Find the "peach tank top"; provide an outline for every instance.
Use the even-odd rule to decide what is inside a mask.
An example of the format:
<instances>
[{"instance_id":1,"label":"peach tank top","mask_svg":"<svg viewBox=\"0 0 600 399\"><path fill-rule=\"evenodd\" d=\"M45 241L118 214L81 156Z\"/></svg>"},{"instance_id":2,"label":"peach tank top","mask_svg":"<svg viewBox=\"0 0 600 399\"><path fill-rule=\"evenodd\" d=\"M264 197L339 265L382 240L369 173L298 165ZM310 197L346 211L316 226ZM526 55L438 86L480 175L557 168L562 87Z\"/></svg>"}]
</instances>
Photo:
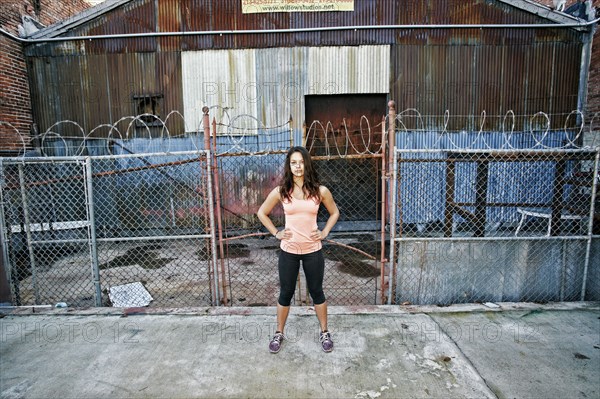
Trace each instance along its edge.
<instances>
[{"instance_id":1,"label":"peach tank top","mask_svg":"<svg viewBox=\"0 0 600 399\"><path fill-rule=\"evenodd\" d=\"M282 201L285 217L285 228L291 230L292 234L292 238L288 240L281 240L280 247L285 252L296 254L303 254L315 252L322 248L322 244L320 240L314 241L310 236L313 231L317 229L317 216L319 205L313 198L300 200L292 197L291 201Z\"/></svg>"}]
</instances>

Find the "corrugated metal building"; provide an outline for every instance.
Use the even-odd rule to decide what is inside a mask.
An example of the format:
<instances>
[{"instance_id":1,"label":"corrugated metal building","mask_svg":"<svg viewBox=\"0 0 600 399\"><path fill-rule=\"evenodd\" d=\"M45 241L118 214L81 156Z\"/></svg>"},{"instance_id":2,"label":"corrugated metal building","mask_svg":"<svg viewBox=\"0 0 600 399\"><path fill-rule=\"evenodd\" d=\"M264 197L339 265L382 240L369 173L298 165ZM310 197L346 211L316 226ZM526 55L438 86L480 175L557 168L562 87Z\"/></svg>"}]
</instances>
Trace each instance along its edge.
<instances>
[{"instance_id":1,"label":"corrugated metal building","mask_svg":"<svg viewBox=\"0 0 600 399\"><path fill-rule=\"evenodd\" d=\"M86 133L100 124L113 124L121 118L148 112L164 117L172 110L180 111L184 118L170 118L167 126L171 134L198 131L203 105L229 108L233 114L252 114L266 126L280 125L291 115L294 121L328 120L336 123L353 115L370 115L378 124L389 100L396 100L398 110L417 109L426 122L444 129L442 116L447 109L452 117L445 129L479 130L479 114L502 116L511 110L517 115L534 115L538 110L552 115L553 127L562 128L570 112L583 109L592 36L592 28L583 21L527 0L470 0L424 1L354 0L354 11L242 13L242 0L109 0L71 19L37 32L25 48L31 82L34 117L41 133L60 120L77 121ZM52 129L64 134L82 134L73 125L63 124ZM488 121L484 130L501 131L502 117ZM101 129L95 135L109 134ZM529 128L518 124L516 130Z\"/></svg>"}]
</instances>

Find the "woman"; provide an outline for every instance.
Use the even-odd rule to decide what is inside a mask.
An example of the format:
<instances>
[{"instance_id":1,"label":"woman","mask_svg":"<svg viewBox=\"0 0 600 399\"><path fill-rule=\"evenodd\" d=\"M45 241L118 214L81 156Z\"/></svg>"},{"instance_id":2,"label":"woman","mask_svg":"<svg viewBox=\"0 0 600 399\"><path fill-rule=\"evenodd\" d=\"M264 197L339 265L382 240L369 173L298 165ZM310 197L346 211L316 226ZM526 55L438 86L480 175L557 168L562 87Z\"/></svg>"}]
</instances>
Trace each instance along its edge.
<instances>
[{"instance_id":1,"label":"woman","mask_svg":"<svg viewBox=\"0 0 600 399\"><path fill-rule=\"evenodd\" d=\"M330 353L333 349L333 342L327 327L327 305L322 286L324 271L324 258L322 252L322 240L326 238L339 217L339 211L331 193L326 187L321 185L308 152L304 147L293 147L288 150L284 167L284 175L280 185L271 191L256 214L262 223L277 239L281 240L278 266L280 283L280 293L277 306L277 330L270 342L269 349L271 353L279 353L284 337L284 328L289 313L291 300L294 294L301 260L310 295L313 301L316 314L321 328L320 341L323 350ZM279 231L268 215L278 202L282 203L285 215L285 228ZM317 215L320 204L324 205L330 215L322 231L317 228Z\"/></svg>"}]
</instances>

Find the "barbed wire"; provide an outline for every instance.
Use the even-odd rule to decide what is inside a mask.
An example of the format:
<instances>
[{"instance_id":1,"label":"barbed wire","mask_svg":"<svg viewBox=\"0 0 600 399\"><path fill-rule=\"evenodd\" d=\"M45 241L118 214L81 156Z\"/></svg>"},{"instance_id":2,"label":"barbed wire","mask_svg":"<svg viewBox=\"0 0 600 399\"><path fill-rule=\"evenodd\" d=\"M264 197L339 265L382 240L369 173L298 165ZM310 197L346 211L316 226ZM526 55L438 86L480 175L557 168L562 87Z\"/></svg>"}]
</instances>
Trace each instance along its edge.
<instances>
[{"instance_id":1,"label":"barbed wire","mask_svg":"<svg viewBox=\"0 0 600 399\"><path fill-rule=\"evenodd\" d=\"M600 144L599 112L594 113L586 124L585 114L577 109L566 114L557 114L565 117L561 128L552 128L551 115L541 111L531 115L517 115L510 109L503 115L490 116L484 111L478 115L452 115L448 109L441 115L423 115L415 108L408 108L397 113L395 117L395 130L401 139L396 141L396 147L403 149L522 149L525 144L530 149L597 148ZM319 149L321 155L341 157L352 155L371 155L381 153L384 140L382 136L388 134L389 115L382 116L382 121L373 127L365 115L360 115L358 130L349 128L347 120L343 117L340 129L335 129L331 121L312 121L302 136L300 128L293 128L291 116L287 121L267 127L257 116L246 114L232 116L228 107L212 106L209 110L210 122L218 128L207 129L219 139L217 155L238 154L258 155L285 148L299 142L310 150ZM147 113L134 116L125 116L114 122L98 125L88 132L77 122L70 120L58 121L35 137L19 132L15 126L8 122L0 121L0 125L8 128L18 139L16 145L20 144L19 156L26 155L30 139L37 139L41 156L52 156L59 152L64 156L81 156L88 154L90 142L104 154L113 155L115 143L136 142L135 152L145 153L159 145L160 151L170 153L173 149L173 140L186 139L188 143L180 144L194 150L204 150L204 119L200 118L193 132L171 132L168 127L173 119L179 118L185 127L186 120L181 112L173 110L163 118ZM468 118L477 123L478 129L449 130L453 118ZM496 120L497 129L485 129L490 120ZM68 134L60 133L67 125L77 133ZM516 129L519 120L523 129Z\"/></svg>"},{"instance_id":2,"label":"barbed wire","mask_svg":"<svg viewBox=\"0 0 600 399\"><path fill-rule=\"evenodd\" d=\"M379 146L371 150L371 143L376 135L381 131L382 122L372 128L368 119L365 115L361 115L359 125L360 139L364 148L362 151L358 149L351 137L345 117L342 121L343 130L335 130L330 120L325 125L320 121L313 121L309 127L305 138L303 144L310 151L312 151L316 142L320 141L324 143L322 147L325 152L325 156L335 156L344 157L349 155L348 151L351 147L354 155L378 154L382 152L383 139L380 141ZM342 132L344 136L344 144L341 149L335 136L337 132ZM330 145L330 141L334 141L335 153L333 153Z\"/></svg>"},{"instance_id":3,"label":"barbed wire","mask_svg":"<svg viewBox=\"0 0 600 399\"><path fill-rule=\"evenodd\" d=\"M484 110L480 115L453 116L457 118L462 117L479 118L479 130L456 130L452 131L448 129L451 117L448 110L441 116L421 115L417 109L407 109L395 115L396 131L406 138L395 145L403 149L445 150L468 149L523 149L525 144L528 149L576 149L588 147L593 148L600 146L600 126L594 126L598 118L598 113L594 114L586 126L585 121L585 115L580 111L576 110L566 114L562 128L551 129L552 123L549 113L539 112L533 115L522 115L524 129L516 130L517 117L511 109L502 116L489 117ZM486 122L491 118L502 119L499 125L502 129L498 130L485 129ZM443 118L441 131L436 128L437 124L432 127L427 127L426 120ZM575 117L581 120L570 127L571 119ZM584 142L584 134L589 134L590 142ZM435 132L435 136L427 135Z\"/></svg>"}]
</instances>

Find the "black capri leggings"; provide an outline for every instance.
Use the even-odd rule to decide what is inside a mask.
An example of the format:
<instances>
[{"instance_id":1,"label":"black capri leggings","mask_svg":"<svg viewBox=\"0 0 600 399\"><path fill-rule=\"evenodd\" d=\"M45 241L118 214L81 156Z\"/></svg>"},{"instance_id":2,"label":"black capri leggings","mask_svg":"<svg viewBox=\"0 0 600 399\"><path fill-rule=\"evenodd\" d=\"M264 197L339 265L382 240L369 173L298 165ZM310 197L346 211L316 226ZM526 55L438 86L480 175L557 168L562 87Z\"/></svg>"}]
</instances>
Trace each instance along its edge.
<instances>
[{"instance_id":1,"label":"black capri leggings","mask_svg":"<svg viewBox=\"0 0 600 399\"><path fill-rule=\"evenodd\" d=\"M301 260L308 289L314 304L317 305L324 303L326 299L323 290L322 286L324 274L324 258L321 250L306 254L296 254L290 253L280 250L278 266L279 271L280 287L279 304L283 306L290 306L291 300L294 295Z\"/></svg>"}]
</instances>

